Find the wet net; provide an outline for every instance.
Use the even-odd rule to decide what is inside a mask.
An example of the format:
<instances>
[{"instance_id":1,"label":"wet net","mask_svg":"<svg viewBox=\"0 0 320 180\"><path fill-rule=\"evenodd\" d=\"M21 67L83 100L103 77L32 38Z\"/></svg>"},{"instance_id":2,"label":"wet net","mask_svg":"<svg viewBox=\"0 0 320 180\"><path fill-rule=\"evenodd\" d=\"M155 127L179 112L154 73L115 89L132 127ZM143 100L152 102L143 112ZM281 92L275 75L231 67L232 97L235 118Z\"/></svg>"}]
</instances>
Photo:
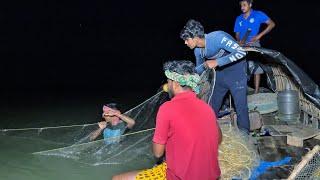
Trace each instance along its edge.
<instances>
[{"instance_id":1,"label":"wet net","mask_svg":"<svg viewBox=\"0 0 320 180\"><path fill-rule=\"evenodd\" d=\"M318 145L317 145L308 153L304 156L302 160L295 168L291 174L288 179L291 180L295 179L299 180L310 179L320 179L320 146Z\"/></svg>"},{"instance_id":2,"label":"wet net","mask_svg":"<svg viewBox=\"0 0 320 180\"><path fill-rule=\"evenodd\" d=\"M127 129L121 137L113 137L116 138L120 138L120 142L116 144L106 144L105 141L112 141L112 138L107 139L103 139L101 134L96 141L90 141L92 135L99 127L97 123L80 125L61 126L53 127L34 128L16 129L5 129L1 130L1 135L11 136L49 144L51 148L50 150L40 148L38 152L34 152L34 154L41 155L50 155L59 156L76 160L83 163L92 165L107 164L120 164L132 160L133 157L137 157L141 154L143 154L147 157L152 157L149 151L152 136L155 125L155 119L159 106L164 102L168 100L168 96L166 92L161 91L137 106L126 112L124 114L134 119L135 121L135 126L131 129Z\"/></svg>"},{"instance_id":3,"label":"wet net","mask_svg":"<svg viewBox=\"0 0 320 180\"><path fill-rule=\"evenodd\" d=\"M258 166L259 162L259 156L253 144L253 140L245 133L241 132L238 128L231 126L231 122L227 123L223 122L225 123L220 123L220 127L222 131L223 135L223 140L219 148L219 163L221 170L222 176L221 174L221 179L248 179L252 176L252 168Z\"/></svg>"},{"instance_id":4,"label":"wet net","mask_svg":"<svg viewBox=\"0 0 320 180\"><path fill-rule=\"evenodd\" d=\"M113 144L106 144L105 140L112 140L112 138L108 139L103 139L101 135L99 140L90 141L91 134L99 128L97 123L91 124L50 127L18 129L5 129L1 130L1 135L27 139L34 141L40 141L51 145L49 149L39 148L38 152L33 152L34 155L55 156L72 159L76 161L90 165L103 165L101 164L118 165L125 164L136 160L139 161L154 162L154 157L151 151L151 144L154 131L157 111L161 104L168 100L168 96L166 92L161 91L124 114L135 120L135 124L133 128L127 131L119 137L113 138L120 138L119 143ZM231 179L231 177L240 177L245 178L250 177L251 170L256 164L257 156L253 148L251 147L246 135L242 134L229 124L226 126L222 124L223 138L223 142L219 150L219 157L222 173L222 177L226 179ZM215 80L215 71L207 70L201 75L200 90L198 97L209 103L213 91Z\"/></svg>"}]
</instances>

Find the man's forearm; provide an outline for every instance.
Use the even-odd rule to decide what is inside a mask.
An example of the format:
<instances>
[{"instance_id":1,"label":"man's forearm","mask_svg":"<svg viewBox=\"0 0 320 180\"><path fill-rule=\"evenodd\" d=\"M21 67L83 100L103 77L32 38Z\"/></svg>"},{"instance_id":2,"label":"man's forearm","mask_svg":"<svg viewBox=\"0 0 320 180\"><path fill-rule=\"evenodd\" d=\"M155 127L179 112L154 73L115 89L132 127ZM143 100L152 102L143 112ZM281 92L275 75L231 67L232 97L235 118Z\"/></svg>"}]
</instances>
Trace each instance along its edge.
<instances>
[{"instance_id":1,"label":"man's forearm","mask_svg":"<svg viewBox=\"0 0 320 180\"><path fill-rule=\"evenodd\" d=\"M271 20L270 21L265 29L260 33L259 34L258 36L261 38L268 33L275 27L275 23Z\"/></svg>"},{"instance_id":2,"label":"man's forearm","mask_svg":"<svg viewBox=\"0 0 320 180\"><path fill-rule=\"evenodd\" d=\"M223 137L223 135L220 127L218 122L217 121L218 132L219 136L218 140L219 146L221 144Z\"/></svg>"},{"instance_id":3,"label":"man's forearm","mask_svg":"<svg viewBox=\"0 0 320 180\"><path fill-rule=\"evenodd\" d=\"M132 128L134 126L135 122L136 121L131 118L125 115L121 114L119 116L120 119L127 123L128 128Z\"/></svg>"},{"instance_id":4,"label":"man's forearm","mask_svg":"<svg viewBox=\"0 0 320 180\"><path fill-rule=\"evenodd\" d=\"M237 42L238 42L242 41L240 40L240 36L239 33L236 33L235 37L236 37Z\"/></svg>"},{"instance_id":5,"label":"man's forearm","mask_svg":"<svg viewBox=\"0 0 320 180\"><path fill-rule=\"evenodd\" d=\"M153 142L153 146L152 150L153 148L153 153L155 157L159 158L163 156L165 151L165 145L159 144Z\"/></svg>"},{"instance_id":6,"label":"man's forearm","mask_svg":"<svg viewBox=\"0 0 320 180\"><path fill-rule=\"evenodd\" d=\"M239 60L246 56L246 52L242 51L243 50L238 50L238 51L231 53L230 54L217 59L218 66L220 67L228 64Z\"/></svg>"},{"instance_id":7,"label":"man's forearm","mask_svg":"<svg viewBox=\"0 0 320 180\"><path fill-rule=\"evenodd\" d=\"M103 129L100 128L95 131L91 133L90 137L90 141L95 140L101 133Z\"/></svg>"}]
</instances>

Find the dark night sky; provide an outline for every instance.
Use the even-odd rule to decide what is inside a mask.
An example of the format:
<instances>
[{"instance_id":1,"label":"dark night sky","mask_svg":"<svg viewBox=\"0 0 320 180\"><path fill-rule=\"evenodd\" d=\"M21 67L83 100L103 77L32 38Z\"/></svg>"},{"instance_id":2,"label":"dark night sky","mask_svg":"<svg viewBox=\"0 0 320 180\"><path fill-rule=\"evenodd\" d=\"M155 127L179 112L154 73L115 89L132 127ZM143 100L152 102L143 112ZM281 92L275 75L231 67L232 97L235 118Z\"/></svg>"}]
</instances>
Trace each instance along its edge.
<instances>
[{"instance_id":1,"label":"dark night sky","mask_svg":"<svg viewBox=\"0 0 320 180\"><path fill-rule=\"evenodd\" d=\"M167 60L174 59L187 59L194 60L193 52L187 48L179 37L179 32L189 18L193 18L203 23L206 32L217 30L223 30L233 35L233 27L235 18L240 12L238 1L213 1L152 1L148 0L132 1L83 1L74 2L68 1L60 2L52 1L9 1L1 2L0 9L0 45L1 62L0 69L0 92L5 93L24 91L49 92L82 91L95 92L111 92L128 91L128 87L133 87L137 91L156 91L164 79L162 73L162 63ZM315 1L302 2L297 1L256 0L253 8L265 11L278 25L262 42L264 47L280 51L290 58L309 74L311 78L319 84L318 66L320 60L319 55L320 10Z\"/></svg>"}]
</instances>

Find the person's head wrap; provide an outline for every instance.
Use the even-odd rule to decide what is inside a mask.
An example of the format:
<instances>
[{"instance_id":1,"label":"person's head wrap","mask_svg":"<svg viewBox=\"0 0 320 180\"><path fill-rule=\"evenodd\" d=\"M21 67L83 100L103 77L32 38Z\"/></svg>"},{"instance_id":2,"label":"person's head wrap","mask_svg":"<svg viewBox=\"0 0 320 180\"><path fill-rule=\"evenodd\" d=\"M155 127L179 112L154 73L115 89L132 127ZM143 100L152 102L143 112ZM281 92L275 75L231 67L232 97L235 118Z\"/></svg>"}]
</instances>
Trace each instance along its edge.
<instances>
[{"instance_id":1,"label":"person's head wrap","mask_svg":"<svg viewBox=\"0 0 320 180\"><path fill-rule=\"evenodd\" d=\"M198 84L200 81L200 76L196 73L194 64L190 61L187 61L183 60L181 61L170 61L165 63L164 65L164 69L166 77L171 80L178 82L181 86L187 86L193 89L194 92L198 94L200 91Z\"/></svg>"},{"instance_id":2,"label":"person's head wrap","mask_svg":"<svg viewBox=\"0 0 320 180\"><path fill-rule=\"evenodd\" d=\"M181 30L180 34L180 38L184 40L188 39L189 38L199 37L200 38L204 38L205 33L204 32L204 28L201 24L201 23L192 19L190 19L186 24L182 30Z\"/></svg>"}]
</instances>

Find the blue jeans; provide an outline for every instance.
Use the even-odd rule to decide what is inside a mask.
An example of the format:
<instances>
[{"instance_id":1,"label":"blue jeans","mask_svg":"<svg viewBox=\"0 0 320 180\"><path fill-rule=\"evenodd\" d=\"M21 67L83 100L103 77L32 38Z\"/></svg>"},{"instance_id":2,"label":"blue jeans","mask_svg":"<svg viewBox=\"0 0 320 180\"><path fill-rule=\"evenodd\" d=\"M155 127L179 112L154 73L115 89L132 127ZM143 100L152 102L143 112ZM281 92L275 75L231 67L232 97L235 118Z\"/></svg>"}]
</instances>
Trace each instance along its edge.
<instances>
[{"instance_id":1,"label":"blue jeans","mask_svg":"<svg viewBox=\"0 0 320 180\"><path fill-rule=\"evenodd\" d=\"M217 115L219 111L223 101L224 97L228 91L229 89L230 91L234 101L236 113L237 113L237 124L239 128L247 132L248 133L250 128L249 121L248 111L247 98L247 80L245 72L241 70L242 71L237 71L217 72L216 83L212 97L211 101L211 105Z\"/></svg>"}]
</instances>

